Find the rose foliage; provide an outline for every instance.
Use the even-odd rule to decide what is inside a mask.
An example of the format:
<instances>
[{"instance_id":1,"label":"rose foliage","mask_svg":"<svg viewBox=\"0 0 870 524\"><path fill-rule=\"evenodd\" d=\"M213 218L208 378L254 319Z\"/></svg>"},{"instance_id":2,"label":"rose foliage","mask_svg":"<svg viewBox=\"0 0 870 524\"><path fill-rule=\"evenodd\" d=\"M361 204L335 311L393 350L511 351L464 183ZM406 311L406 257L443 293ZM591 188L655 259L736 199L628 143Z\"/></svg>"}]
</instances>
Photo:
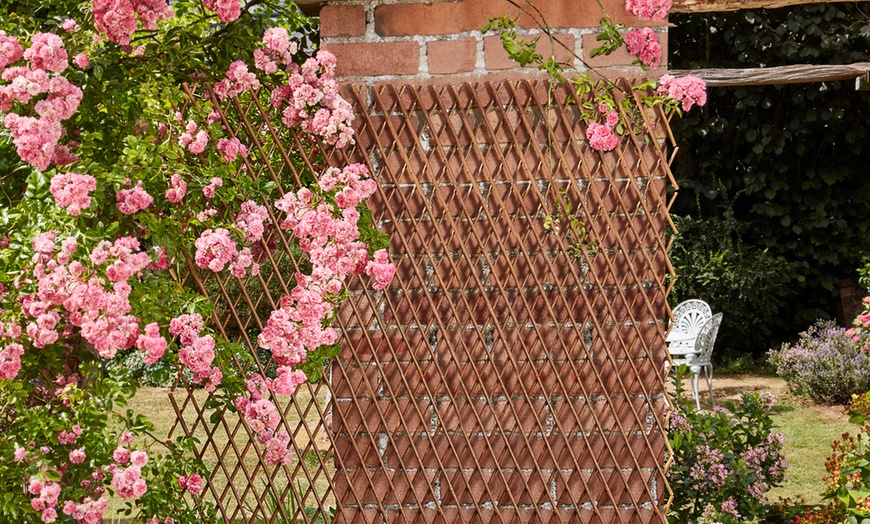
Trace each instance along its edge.
<instances>
[{"instance_id":1,"label":"rose foliage","mask_svg":"<svg viewBox=\"0 0 870 524\"><path fill-rule=\"evenodd\" d=\"M546 58L537 52L538 36L531 40L520 38L516 29L518 20L505 15L489 19L483 32L496 31L509 58L523 67L534 63L553 80L561 82L566 80L565 73L571 64L555 60L555 48L559 45L587 70L571 78L579 95L591 95L592 99L579 102L584 110L580 117L588 122L585 131L587 142L592 149L604 152L614 150L629 130L625 120L631 120L638 129L646 129L645 119L635 107L629 93L624 92L621 101L617 102L610 90L624 91L574 52L558 42L540 11L531 0L506 0L514 7L518 8L523 15L533 20L538 29L549 38L551 54ZM656 69L661 63L663 50L653 29L646 27L626 31L625 25L615 23L605 11L600 21L602 30L595 39L602 44L590 51L590 57L609 55L622 48L635 58L633 64L639 65L644 73L649 69ZM707 98L706 82L693 74L680 77L664 74L657 80L645 79L632 87L647 107L661 105L666 111L680 113L705 105ZM660 20L666 18L672 5L671 0L626 0L624 7L627 14L642 20Z\"/></svg>"},{"instance_id":2,"label":"rose foliage","mask_svg":"<svg viewBox=\"0 0 870 524\"><path fill-rule=\"evenodd\" d=\"M0 173L3 197L0 212L0 474L0 522L101 522L111 495L125 500L132 518L148 524L209 521L209 507L192 501L205 487L202 466L192 458L193 439L182 437L170 443L151 437L152 423L124 408L137 386L115 362L137 351L146 365L179 370L180 377L213 393L209 408L236 411L255 434L267 461L275 466L293 461L273 398L289 394L310 377L319 377L323 358L335 353L337 334L330 324L346 292L343 284L348 275L366 273L375 289L384 289L394 274L383 237L374 230L364 202L377 188L363 165L303 170L302 180L256 175L265 154L233 132L243 125L221 107L257 102L272 112L269 128L284 139L294 132L306 148L318 141L341 148L353 142L351 106L340 97L334 77L335 58L326 52L305 53L307 20L291 2L224 0L97 0L89 1L0 1ZM191 265L239 288L259 277L259 263L273 255L278 232L300 261L285 279L287 291L252 339L269 356L274 375L244 374L236 363L249 361L256 348L230 343L211 324L214 304L175 278Z\"/></svg>"}]
</instances>

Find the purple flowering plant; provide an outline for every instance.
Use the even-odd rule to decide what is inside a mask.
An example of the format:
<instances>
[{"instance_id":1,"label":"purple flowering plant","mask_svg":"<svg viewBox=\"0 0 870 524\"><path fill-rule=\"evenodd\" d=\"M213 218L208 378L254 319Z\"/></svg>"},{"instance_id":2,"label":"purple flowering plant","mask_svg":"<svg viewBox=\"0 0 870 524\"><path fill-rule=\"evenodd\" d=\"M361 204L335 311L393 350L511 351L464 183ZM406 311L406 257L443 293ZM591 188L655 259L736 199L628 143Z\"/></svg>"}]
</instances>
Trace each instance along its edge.
<instances>
[{"instance_id":1,"label":"purple flowering plant","mask_svg":"<svg viewBox=\"0 0 870 524\"><path fill-rule=\"evenodd\" d=\"M778 375L784 378L793 392L823 404L847 404L854 394L859 394L870 390L870 354L867 350L867 335L861 326L849 330L837 326L831 321L819 321L801 334L798 341L792 344L785 344L777 350L772 350L768 353L770 362L775 366Z\"/></svg>"},{"instance_id":2,"label":"purple flowering plant","mask_svg":"<svg viewBox=\"0 0 870 524\"><path fill-rule=\"evenodd\" d=\"M716 522L724 524L750 521L756 518L763 518L769 509L766 492L782 483L788 466L783 454L784 436L774 430L771 413L776 400L772 394L765 392L744 392L738 400L728 402L709 411L697 411L690 397L685 394L682 379L686 372L686 365L678 367L675 372L676 391L669 417L669 437L673 461L668 473L668 479L674 495L669 514L669 523L689 523Z\"/></svg>"}]
</instances>

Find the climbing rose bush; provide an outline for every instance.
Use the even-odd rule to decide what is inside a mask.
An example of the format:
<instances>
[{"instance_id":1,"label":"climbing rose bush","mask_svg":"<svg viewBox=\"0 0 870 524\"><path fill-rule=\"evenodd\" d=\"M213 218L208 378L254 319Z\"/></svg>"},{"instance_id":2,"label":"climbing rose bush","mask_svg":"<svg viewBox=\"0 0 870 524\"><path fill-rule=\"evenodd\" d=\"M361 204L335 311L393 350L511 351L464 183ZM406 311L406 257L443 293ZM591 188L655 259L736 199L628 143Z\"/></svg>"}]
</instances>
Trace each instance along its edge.
<instances>
[{"instance_id":1,"label":"climbing rose bush","mask_svg":"<svg viewBox=\"0 0 870 524\"><path fill-rule=\"evenodd\" d=\"M292 5L261 10L238 0L104 0L87 2L48 0L35 13L11 3L0 18L0 164L3 188L0 213L0 446L0 521L97 523L105 519L110 495L128 502L135 521L153 523L213 522L212 507L192 498L208 488L207 473L192 453L196 442L183 436L166 443L144 416L123 409L138 387L119 362L137 352L145 365L178 370L182 379L215 394L208 406L238 412L253 433L267 463L275 466L295 461L274 400L276 395L291 395L302 383L320 376L324 358L336 354L338 335L331 323L347 292L344 285L350 275L366 275L374 289L385 289L395 273L385 238L374 229L365 202L377 188L364 165L316 166L297 180L279 180L287 192L280 194L274 181L256 176L250 161L258 149L231 131L242 126L215 104L258 102L272 111L270 124L282 136L297 132L305 145L317 140L339 148L353 143L352 108L340 95L335 79L335 57L323 51L300 53L310 22ZM244 374L234 362L249 362L255 349L224 340L211 322L214 305L175 277L189 266L242 287L260 274L260 263L274 252L279 228L301 258L295 274L285 276L289 291L263 320L265 327L253 340L268 353L274 375Z\"/></svg>"},{"instance_id":2,"label":"climbing rose bush","mask_svg":"<svg viewBox=\"0 0 870 524\"><path fill-rule=\"evenodd\" d=\"M662 60L662 48L658 42L657 33L648 27L623 32L624 26L613 22L608 16L602 19L603 29L597 40L603 41L602 46L591 51L591 56L608 55L623 46L636 59L633 64L639 64L645 72L647 68L656 69ZM602 105L613 109L617 102L601 88L608 82L590 82L586 75L581 75L581 92L595 92L594 103L587 103L583 117L589 121L603 117L606 122L591 121L586 128L586 137L590 147L595 150L604 152L614 150L620 141L619 136L627 132L621 116L611 110L601 109ZM668 111L689 111L692 107L706 105L706 83L701 79L691 75L679 78L665 74L657 82L650 80L637 84L632 88L641 92L641 96L649 107L661 104ZM671 0L626 0L625 9L628 14L647 20L665 19L671 6ZM625 103L623 109L637 125L643 126L643 122L630 103ZM653 88L654 94L644 92ZM600 107L596 112L595 103Z\"/></svg>"}]
</instances>

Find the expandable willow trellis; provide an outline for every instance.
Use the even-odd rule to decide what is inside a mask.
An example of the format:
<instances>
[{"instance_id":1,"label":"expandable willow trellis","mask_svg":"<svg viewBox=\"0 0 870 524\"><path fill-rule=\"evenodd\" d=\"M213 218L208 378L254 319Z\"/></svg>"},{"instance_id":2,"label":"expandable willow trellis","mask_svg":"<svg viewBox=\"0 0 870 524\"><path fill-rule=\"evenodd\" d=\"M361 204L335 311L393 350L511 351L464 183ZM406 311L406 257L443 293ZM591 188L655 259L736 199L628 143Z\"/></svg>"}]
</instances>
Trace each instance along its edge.
<instances>
[{"instance_id":1,"label":"expandable willow trellis","mask_svg":"<svg viewBox=\"0 0 870 524\"><path fill-rule=\"evenodd\" d=\"M580 98L566 85L549 89L546 80L421 86L347 87L344 94L356 108L356 145L342 150L323 147L271 122L265 100L229 100L219 108L229 136L238 136L251 150L244 166L256 177L270 177L285 191L305 182L303 171L364 162L380 184L371 204L376 224L391 237L391 252L398 271L391 287L372 292L365 278L350 281L351 296L340 311L343 350L324 381L306 386L282 404L282 426L291 434L298 459L288 466L268 467L253 442L255 434L232 413L209 421L206 395L181 380L170 394L178 416L173 432L201 436L199 455L212 471L203 499L214 501L224 522L664 522L667 503L664 364L667 359L661 323L667 314L667 277L673 274L667 255L669 161L667 117L658 109L648 109L631 92L627 96L636 118L625 112L627 131L616 151L596 153L586 145ZM261 274L244 280L204 273L192 264L183 279L216 301L214 324L223 334L249 348L261 373L268 367L268 354L256 350L256 336L303 262L280 229L271 226L260 248ZM580 219L589 232L587 243L570 234L569 214Z\"/></svg>"}]
</instances>

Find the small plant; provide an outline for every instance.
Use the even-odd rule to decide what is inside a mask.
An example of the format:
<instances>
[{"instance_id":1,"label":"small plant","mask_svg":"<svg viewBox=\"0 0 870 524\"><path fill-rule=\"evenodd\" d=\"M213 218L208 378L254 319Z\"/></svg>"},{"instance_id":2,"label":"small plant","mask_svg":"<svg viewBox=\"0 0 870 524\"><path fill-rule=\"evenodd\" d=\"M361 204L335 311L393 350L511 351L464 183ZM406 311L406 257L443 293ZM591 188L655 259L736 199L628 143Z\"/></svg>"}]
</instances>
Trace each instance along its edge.
<instances>
[{"instance_id":1,"label":"small plant","mask_svg":"<svg viewBox=\"0 0 870 524\"><path fill-rule=\"evenodd\" d=\"M280 513L279 506L281 506L283 513L292 523L305 524L331 524L335 519L336 510L334 506L327 508L325 512L318 505L312 506L306 506L302 505L306 493L301 482L297 480L295 488L289 491L287 500L281 504L270 490L267 497L263 499L263 505L270 516L276 516ZM258 511L246 502L246 509L254 515ZM272 522L259 517L255 523L262 524ZM263 487L268 491L268 484L263 480ZM306 454L306 458L310 455Z\"/></svg>"},{"instance_id":2,"label":"small plant","mask_svg":"<svg viewBox=\"0 0 870 524\"><path fill-rule=\"evenodd\" d=\"M870 390L870 354L863 347L863 335L837 326L832 321L819 321L801 334L797 343L785 344L778 350L770 350L769 355L770 362L776 369L777 374L785 379L791 390L798 394L806 396L819 403L828 404L846 404L854 394Z\"/></svg>"},{"instance_id":3,"label":"small plant","mask_svg":"<svg viewBox=\"0 0 870 524\"><path fill-rule=\"evenodd\" d=\"M668 430L673 456L673 463L667 476L674 495L674 501L670 509L669 522L683 524L690 522L730 524L762 518L769 512L766 493L784 481L787 465L782 452L784 438L782 434L773 432L773 424L770 414L776 400L772 393L743 393L739 400L725 403L724 407L715 407L712 412L694 410L694 402L683 392L682 377L688 369L683 365L677 368L675 377L676 391Z\"/></svg>"}]
</instances>

